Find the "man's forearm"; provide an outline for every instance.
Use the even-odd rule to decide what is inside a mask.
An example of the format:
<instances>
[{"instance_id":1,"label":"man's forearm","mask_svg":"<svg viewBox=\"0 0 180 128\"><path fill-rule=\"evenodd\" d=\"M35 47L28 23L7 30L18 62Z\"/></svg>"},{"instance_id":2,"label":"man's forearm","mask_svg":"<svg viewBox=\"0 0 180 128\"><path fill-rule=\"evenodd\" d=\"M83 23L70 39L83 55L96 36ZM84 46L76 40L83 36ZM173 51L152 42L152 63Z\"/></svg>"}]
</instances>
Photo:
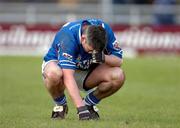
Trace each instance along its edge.
<instances>
[{"instance_id":1,"label":"man's forearm","mask_svg":"<svg viewBox=\"0 0 180 128\"><path fill-rule=\"evenodd\" d=\"M113 55L105 55L105 63L113 67L120 67L122 64L123 60Z\"/></svg>"},{"instance_id":2,"label":"man's forearm","mask_svg":"<svg viewBox=\"0 0 180 128\"><path fill-rule=\"evenodd\" d=\"M75 80L73 74L71 70L63 70L63 74L64 84L70 96L73 101L73 102L77 108L81 106L82 106L86 105L84 104L82 99L80 95L80 93Z\"/></svg>"},{"instance_id":3,"label":"man's forearm","mask_svg":"<svg viewBox=\"0 0 180 128\"><path fill-rule=\"evenodd\" d=\"M64 83L69 94L74 103L77 108L81 106L85 106L84 105L82 98L81 98L79 90L75 82L76 81L71 80L67 80L67 78L64 82Z\"/></svg>"}]
</instances>

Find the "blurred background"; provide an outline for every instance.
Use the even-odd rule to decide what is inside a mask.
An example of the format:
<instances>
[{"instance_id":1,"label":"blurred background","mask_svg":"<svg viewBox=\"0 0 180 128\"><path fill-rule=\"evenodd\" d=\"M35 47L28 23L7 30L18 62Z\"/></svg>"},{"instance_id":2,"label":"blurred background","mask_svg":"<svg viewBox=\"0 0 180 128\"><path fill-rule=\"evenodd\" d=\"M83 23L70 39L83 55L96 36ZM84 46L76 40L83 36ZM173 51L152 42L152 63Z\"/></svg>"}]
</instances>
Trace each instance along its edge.
<instances>
[{"instance_id":1,"label":"blurred background","mask_svg":"<svg viewBox=\"0 0 180 128\"><path fill-rule=\"evenodd\" d=\"M0 55L42 55L46 52L48 47L51 43L56 32L64 23L75 20L85 18L99 18L110 24L116 35L127 57L133 57L140 54L149 53L157 53L180 54L180 0L0 0Z\"/></svg>"}]
</instances>

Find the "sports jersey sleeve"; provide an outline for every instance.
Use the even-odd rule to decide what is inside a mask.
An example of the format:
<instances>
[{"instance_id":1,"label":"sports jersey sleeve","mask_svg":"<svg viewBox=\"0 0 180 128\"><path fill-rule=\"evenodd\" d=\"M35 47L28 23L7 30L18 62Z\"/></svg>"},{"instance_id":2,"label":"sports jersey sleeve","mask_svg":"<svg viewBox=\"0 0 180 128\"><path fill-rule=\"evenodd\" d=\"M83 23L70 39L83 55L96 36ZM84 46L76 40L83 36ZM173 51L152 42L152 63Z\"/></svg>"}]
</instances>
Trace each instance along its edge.
<instances>
[{"instance_id":1,"label":"sports jersey sleeve","mask_svg":"<svg viewBox=\"0 0 180 128\"><path fill-rule=\"evenodd\" d=\"M61 68L66 69L71 69L75 70L76 68L76 61L75 61L77 56L78 44L76 43L74 38L72 34L67 32L61 32L60 34L61 38L59 38L59 43L57 44L58 46L57 45L58 49L58 62L59 60L58 64Z\"/></svg>"},{"instance_id":2,"label":"sports jersey sleeve","mask_svg":"<svg viewBox=\"0 0 180 128\"><path fill-rule=\"evenodd\" d=\"M105 24L105 28L107 33L107 45L106 49L108 53L108 54L112 54L120 58L122 58L122 55L123 53L119 43L117 41L113 31L112 30L109 25Z\"/></svg>"}]
</instances>

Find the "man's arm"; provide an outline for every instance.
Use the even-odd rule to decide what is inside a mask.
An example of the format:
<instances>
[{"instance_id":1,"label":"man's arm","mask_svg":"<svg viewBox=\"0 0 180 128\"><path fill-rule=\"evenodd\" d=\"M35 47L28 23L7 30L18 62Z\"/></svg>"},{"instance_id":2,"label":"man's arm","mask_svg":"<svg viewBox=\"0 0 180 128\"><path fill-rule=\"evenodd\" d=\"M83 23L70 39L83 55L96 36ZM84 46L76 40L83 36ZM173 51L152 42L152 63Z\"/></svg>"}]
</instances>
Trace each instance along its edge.
<instances>
[{"instance_id":1,"label":"man's arm","mask_svg":"<svg viewBox=\"0 0 180 128\"><path fill-rule=\"evenodd\" d=\"M120 67L122 65L123 61L122 59L114 55L105 55L105 63L113 67Z\"/></svg>"},{"instance_id":2,"label":"man's arm","mask_svg":"<svg viewBox=\"0 0 180 128\"><path fill-rule=\"evenodd\" d=\"M83 106L85 106L85 104L84 104L82 99L80 95L80 93L78 87L74 78L74 70L70 69L62 69L63 71L63 78L65 86L70 96L74 103L77 108Z\"/></svg>"},{"instance_id":3,"label":"man's arm","mask_svg":"<svg viewBox=\"0 0 180 128\"><path fill-rule=\"evenodd\" d=\"M62 69L63 71L63 78L65 86L70 96L74 103L77 108L79 119L80 120L87 120L91 119L91 114L88 109L88 108L83 101L80 95L80 93L78 87L74 78L74 70L70 69Z\"/></svg>"}]
</instances>

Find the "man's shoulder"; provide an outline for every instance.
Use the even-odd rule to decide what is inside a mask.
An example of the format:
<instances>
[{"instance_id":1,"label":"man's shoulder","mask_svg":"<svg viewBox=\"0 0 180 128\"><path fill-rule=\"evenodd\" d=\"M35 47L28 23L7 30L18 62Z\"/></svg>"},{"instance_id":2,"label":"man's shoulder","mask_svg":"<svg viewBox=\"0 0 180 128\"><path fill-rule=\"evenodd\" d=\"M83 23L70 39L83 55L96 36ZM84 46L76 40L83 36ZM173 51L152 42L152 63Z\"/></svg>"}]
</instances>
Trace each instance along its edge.
<instances>
[{"instance_id":1,"label":"man's shoulder","mask_svg":"<svg viewBox=\"0 0 180 128\"><path fill-rule=\"evenodd\" d=\"M80 24L81 26L82 20L78 20L76 21L67 22L67 23L63 25L61 29L62 29L66 31L71 31L72 29L79 28Z\"/></svg>"}]
</instances>

